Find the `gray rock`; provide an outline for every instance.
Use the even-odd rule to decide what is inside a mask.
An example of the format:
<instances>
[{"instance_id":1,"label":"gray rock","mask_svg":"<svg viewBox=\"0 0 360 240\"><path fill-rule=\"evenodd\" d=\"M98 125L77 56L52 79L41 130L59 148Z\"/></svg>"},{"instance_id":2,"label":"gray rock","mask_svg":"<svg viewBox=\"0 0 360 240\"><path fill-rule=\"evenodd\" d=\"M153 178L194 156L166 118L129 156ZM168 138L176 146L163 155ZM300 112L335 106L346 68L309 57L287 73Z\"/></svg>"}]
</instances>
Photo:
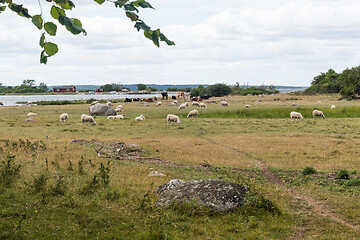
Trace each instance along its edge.
<instances>
[{"instance_id":1,"label":"gray rock","mask_svg":"<svg viewBox=\"0 0 360 240\"><path fill-rule=\"evenodd\" d=\"M35 122L35 119L31 118L28 118L23 121L27 122Z\"/></svg>"},{"instance_id":2,"label":"gray rock","mask_svg":"<svg viewBox=\"0 0 360 240\"><path fill-rule=\"evenodd\" d=\"M243 205L245 201L244 198L248 188L240 184L214 179L206 179L204 180L193 180L179 184L179 185L172 188L170 183L160 186L156 191L160 197L156 202L158 204L165 207L170 205L175 202L182 202L193 203L218 211L230 211Z\"/></svg>"},{"instance_id":3,"label":"gray rock","mask_svg":"<svg viewBox=\"0 0 360 240\"><path fill-rule=\"evenodd\" d=\"M174 188L179 186L184 183L186 183L182 180L178 179L174 179L165 184L160 186L156 189L156 193L159 195L162 195L167 191Z\"/></svg>"},{"instance_id":4,"label":"gray rock","mask_svg":"<svg viewBox=\"0 0 360 240\"><path fill-rule=\"evenodd\" d=\"M89 107L89 114L92 115L104 115L113 116L117 115L116 111L111 107L104 104L96 104Z\"/></svg>"}]
</instances>

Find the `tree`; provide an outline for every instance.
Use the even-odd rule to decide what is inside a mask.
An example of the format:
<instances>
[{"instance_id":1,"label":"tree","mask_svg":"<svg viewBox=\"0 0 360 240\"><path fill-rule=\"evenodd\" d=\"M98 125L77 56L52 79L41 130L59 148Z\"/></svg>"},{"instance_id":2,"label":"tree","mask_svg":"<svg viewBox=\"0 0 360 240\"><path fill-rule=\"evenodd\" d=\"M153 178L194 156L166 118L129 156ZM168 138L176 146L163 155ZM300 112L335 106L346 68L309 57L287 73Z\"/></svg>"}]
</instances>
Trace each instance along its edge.
<instances>
[{"instance_id":1,"label":"tree","mask_svg":"<svg viewBox=\"0 0 360 240\"><path fill-rule=\"evenodd\" d=\"M43 82L41 84L40 82L38 89L39 89L44 92L47 92L48 90L48 89L47 85Z\"/></svg>"},{"instance_id":2,"label":"tree","mask_svg":"<svg viewBox=\"0 0 360 240\"><path fill-rule=\"evenodd\" d=\"M204 96L205 94L205 87L202 85L198 85L198 87L191 90L191 96Z\"/></svg>"},{"instance_id":3,"label":"tree","mask_svg":"<svg viewBox=\"0 0 360 240\"><path fill-rule=\"evenodd\" d=\"M138 91L142 91L146 89L146 85L144 84L137 84L137 87Z\"/></svg>"},{"instance_id":4,"label":"tree","mask_svg":"<svg viewBox=\"0 0 360 240\"><path fill-rule=\"evenodd\" d=\"M228 95L231 93L231 88L225 84L218 83L218 84L208 86L206 89L206 94L209 96L220 97Z\"/></svg>"},{"instance_id":5,"label":"tree","mask_svg":"<svg viewBox=\"0 0 360 240\"><path fill-rule=\"evenodd\" d=\"M28 86L33 87L35 84L35 80L29 79L25 80L23 80L23 84Z\"/></svg>"},{"instance_id":6,"label":"tree","mask_svg":"<svg viewBox=\"0 0 360 240\"><path fill-rule=\"evenodd\" d=\"M113 83L109 84L106 84L99 87L105 91L103 92L117 91L121 91L124 87L120 84Z\"/></svg>"},{"instance_id":7,"label":"tree","mask_svg":"<svg viewBox=\"0 0 360 240\"><path fill-rule=\"evenodd\" d=\"M46 41L46 36L55 36L57 32L57 25L50 21L45 23L44 21L42 9L48 6L50 14L59 24L64 26L68 31L75 35L82 33L86 35L86 30L83 28L80 20L76 18L71 18L67 17L67 11L72 10L75 6L73 2L69 0L44 0L38 0L40 13L35 15L31 15L28 10L21 4L17 4L10 0L0 0L0 13L8 9L18 14L19 16L31 19L32 23L40 30L44 30L40 37L39 46L43 49L40 55L40 63L46 64L49 57L55 55L58 51L58 46L54 43ZM138 17L137 13L139 12L138 8L149 8L154 9L150 4L144 0L128 1L130 0L93 0L100 5L106 2L114 4L115 8L118 8L124 10L125 14L131 21L135 23L134 27L139 31L142 29L146 38L152 40L155 45L159 47L160 46L159 41L163 41L168 45L175 45L175 43L167 38L159 29L154 30Z\"/></svg>"}]
</instances>

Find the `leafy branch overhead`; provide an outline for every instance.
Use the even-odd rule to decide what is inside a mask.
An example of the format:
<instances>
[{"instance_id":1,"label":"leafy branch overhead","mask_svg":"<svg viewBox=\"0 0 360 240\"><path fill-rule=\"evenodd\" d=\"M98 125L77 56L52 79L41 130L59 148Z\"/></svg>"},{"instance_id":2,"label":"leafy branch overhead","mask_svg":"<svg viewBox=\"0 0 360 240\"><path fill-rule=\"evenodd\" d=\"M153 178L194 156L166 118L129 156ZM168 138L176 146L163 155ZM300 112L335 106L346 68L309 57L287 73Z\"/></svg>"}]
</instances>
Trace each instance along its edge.
<instances>
[{"instance_id":1,"label":"leafy branch overhead","mask_svg":"<svg viewBox=\"0 0 360 240\"><path fill-rule=\"evenodd\" d=\"M57 44L45 40L47 36L56 36L57 31L57 27L56 23L49 21L50 22L45 22L42 12L41 0L37 1L39 2L40 14L34 15L30 15L27 8L23 7L23 5L14 3L12 0L0 0L0 14L7 9L7 8L21 16L30 19L37 28L44 31L41 35L39 43L40 47L43 49L40 55L40 63L46 64L49 57L53 56L58 52L58 48ZM100 5L101 5L105 2L113 3L115 7L123 10L128 18L135 23L134 27L139 31L143 29L145 37L153 41L154 44L159 47L161 41L165 42L168 46L175 45L175 43L167 38L159 29L154 30L138 17L139 8L149 8L154 9L151 4L143 0L134 1L124 0L93 0ZM59 24L64 26L68 31L75 35L82 34L87 35L86 30L83 28L80 20L76 18L71 18L66 15L67 11L72 10L75 6L73 2L69 0L44 0L50 4L51 4L50 10L50 14Z\"/></svg>"}]
</instances>

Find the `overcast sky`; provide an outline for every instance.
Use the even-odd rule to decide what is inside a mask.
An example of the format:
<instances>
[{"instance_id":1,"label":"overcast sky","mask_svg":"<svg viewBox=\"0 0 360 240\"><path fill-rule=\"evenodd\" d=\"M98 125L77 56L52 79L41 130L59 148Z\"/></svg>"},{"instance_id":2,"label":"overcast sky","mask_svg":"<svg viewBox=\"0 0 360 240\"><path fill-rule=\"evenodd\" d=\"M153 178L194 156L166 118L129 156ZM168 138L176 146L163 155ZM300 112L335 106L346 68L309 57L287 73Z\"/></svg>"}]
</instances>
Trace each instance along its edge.
<instances>
[{"instance_id":1,"label":"overcast sky","mask_svg":"<svg viewBox=\"0 0 360 240\"><path fill-rule=\"evenodd\" d=\"M360 65L360 0L354 0L207 0L148 0L155 9L140 9L139 17L154 29L159 28L167 37L175 42L177 46L168 46L162 42L160 49L135 29L122 10L116 9L110 2L99 5L91 0L72 0L76 6L74 10L68 12L68 16L80 19L87 32L87 36L69 34L59 23L57 37L47 37L48 41L56 42L59 46L59 52L48 60L47 65L39 64L40 48L38 44L41 33L29 19L19 17L14 13L8 10L0 14L0 82L4 85L20 85L24 79L34 79L37 84L44 82L48 85L91 84L98 85L109 83L134 84L212 84L216 83L260 85L309 86L315 76L332 68L337 72ZM14 1L25 5L33 16L41 11L36 0ZM42 0L43 12L48 12L50 4ZM45 14L46 22L52 19Z\"/></svg>"}]
</instances>

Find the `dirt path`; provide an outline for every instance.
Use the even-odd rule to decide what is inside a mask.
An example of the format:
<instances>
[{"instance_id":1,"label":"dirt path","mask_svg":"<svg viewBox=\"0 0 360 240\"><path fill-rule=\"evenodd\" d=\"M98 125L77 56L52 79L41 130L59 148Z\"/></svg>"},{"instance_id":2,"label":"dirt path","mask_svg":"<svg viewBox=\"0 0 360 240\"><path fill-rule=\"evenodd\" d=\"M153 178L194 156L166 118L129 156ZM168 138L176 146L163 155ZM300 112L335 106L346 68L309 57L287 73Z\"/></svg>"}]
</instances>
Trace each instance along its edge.
<instances>
[{"instance_id":1,"label":"dirt path","mask_svg":"<svg viewBox=\"0 0 360 240\"><path fill-rule=\"evenodd\" d=\"M344 225L356 231L360 231L360 226L351 224L347 222L339 216L331 211L325 204L320 202L309 196L302 194L295 190L290 188L279 178L277 174L269 170L266 165L264 160L255 156L250 153L245 152L238 149L235 149L217 142L211 139L205 137L206 133L204 129L199 128L200 132L199 137L207 141L212 144L225 148L247 157L251 159L255 160L255 163L262 171L263 176L270 182L280 188L284 191L288 192L292 197L293 195L294 200L299 199L304 201L305 205L312 207L312 212L316 214L319 218L327 218L334 222ZM304 236L304 229L300 228L297 233L294 237L294 239L302 239Z\"/></svg>"}]
</instances>

